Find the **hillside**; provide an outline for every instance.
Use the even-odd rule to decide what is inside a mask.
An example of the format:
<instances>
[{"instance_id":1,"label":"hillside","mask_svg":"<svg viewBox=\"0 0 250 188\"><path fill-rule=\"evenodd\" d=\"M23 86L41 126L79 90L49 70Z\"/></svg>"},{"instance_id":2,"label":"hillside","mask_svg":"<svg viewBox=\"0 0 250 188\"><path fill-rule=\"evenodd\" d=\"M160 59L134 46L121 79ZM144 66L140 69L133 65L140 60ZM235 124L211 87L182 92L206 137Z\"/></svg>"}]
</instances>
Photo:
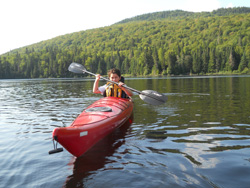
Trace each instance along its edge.
<instances>
[{"instance_id":1,"label":"hillside","mask_svg":"<svg viewBox=\"0 0 250 188\"><path fill-rule=\"evenodd\" d=\"M143 15L132 18L138 20L128 20L106 27L78 32L61 36L45 41L12 51L4 55L0 56L0 78L7 78L70 77L74 75L67 71L68 65L73 61L84 64L91 71L97 73L106 74L108 69L112 67L116 67L121 69L123 73L136 76L143 75L191 74L202 74L224 72L243 72L247 73L250 67L250 17L249 8L240 8L220 9L209 13L205 12L201 13L194 13L177 10L171 12L171 19L169 11L166 11L165 19L157 13L148 14L147 16Z\"/></svg>"},{"instance_id":2,"label":"hillside","mask_svg":"<svg viewBox=\"0 0 250 188\"><path fill-rule=\"evenodd\" d=\"M166 11L151 13L141 15L130 18L128 18L117 23L116 24L132 22L137 21L144 21L161 20L165 19L172 20L177 20L187 18L194 18L192 19L203 17L207 17L224 16L233 15L237 14L250 13L250 8L244 7L240 7L236 8L226 8L228 9L223 8L209 12L203 12L197 13L180 10L170 11Z\"/></svg>"}]
</instances>

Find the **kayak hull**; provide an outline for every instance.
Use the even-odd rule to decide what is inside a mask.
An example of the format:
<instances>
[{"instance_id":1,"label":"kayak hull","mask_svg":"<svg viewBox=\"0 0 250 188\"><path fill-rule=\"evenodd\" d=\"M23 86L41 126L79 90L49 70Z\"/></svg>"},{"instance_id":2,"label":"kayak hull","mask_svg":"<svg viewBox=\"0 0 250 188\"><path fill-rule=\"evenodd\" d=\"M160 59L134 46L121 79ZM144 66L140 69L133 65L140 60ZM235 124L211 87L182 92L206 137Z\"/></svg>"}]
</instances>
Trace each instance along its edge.
<instances>
[{"instance_id":1,"label":"kayak hull","mask_svg":"<svg viewBox=\"0 0 250 188\"><path fill-rule=\"evenodd\" d=\"M53 138L63 146L67 150L74 156L79 157L82 155L98 142L116 129L122 125L127 121L133 121L129 119L132 115L133 111L133 102L129 99L125 99L113 97L105 97L95 102L84 110L74 121L69 127L62 127L54 129L53 134Z\"/></svg>"}]
</instances>

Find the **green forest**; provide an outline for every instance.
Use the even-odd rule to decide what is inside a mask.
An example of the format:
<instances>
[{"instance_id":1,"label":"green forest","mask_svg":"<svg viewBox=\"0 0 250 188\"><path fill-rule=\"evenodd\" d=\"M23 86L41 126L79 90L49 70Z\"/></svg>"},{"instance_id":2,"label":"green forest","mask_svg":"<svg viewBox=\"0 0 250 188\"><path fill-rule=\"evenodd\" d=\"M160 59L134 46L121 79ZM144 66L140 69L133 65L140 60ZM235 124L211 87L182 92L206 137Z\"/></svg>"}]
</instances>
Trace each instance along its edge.
<instances>
[{"instance_id":1,"label":"green forest","mask_svg":"<svg viewBox=\"0 0 250 188\"><path fill-rule=\"evenodd\" d=\"M242 7L235 8L219 9L212 12L205 12L195 13L178 10L152 13L134 17L109 26L77 32L61 36L14 50L0 56L0 79L13 78L63 78L77 76L68 71L68 67L71 62L75 62L83 64L89 71L106 75L109 69L115 67L121 69L123 74L134 76L186 75L195 74L203 75L206 74L250 74L250 8Z\"/></svg>"}]
</instances>

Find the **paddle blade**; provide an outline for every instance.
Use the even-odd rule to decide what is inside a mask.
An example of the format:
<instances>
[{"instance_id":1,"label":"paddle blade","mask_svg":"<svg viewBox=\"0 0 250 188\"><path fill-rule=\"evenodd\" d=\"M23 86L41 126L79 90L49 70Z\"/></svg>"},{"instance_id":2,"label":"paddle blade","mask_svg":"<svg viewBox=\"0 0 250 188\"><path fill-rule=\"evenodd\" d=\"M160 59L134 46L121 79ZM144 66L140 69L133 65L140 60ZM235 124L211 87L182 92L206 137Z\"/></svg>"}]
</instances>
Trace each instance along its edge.
<instances>
[{"instance_id":1,"label":"paddle blade","mask_svg":"<svg viewBox=\"0 0 250 188\"><path fill-rule=\"evenodd\" d=\"M143 91L142 91L140 95L139 95L141 99L147 103L151 104L152 105L159 105L163 104L167 101L167 97L166 96L162 94L157 92L158 91L149 90L145 90Z\"/></svg>"},{"instance_id":2,"label":"paddle blade","mask_svg":"<svg viewBox=\"0 0 250 188\"><path fill-rule=\"evenodd\" d=\"M73 62L73 64L72 62L68 68L69 71L75 73L80 74L84 73L85 69L86 70L84 66L80 64Z\"/></svg>"}]
</instances>

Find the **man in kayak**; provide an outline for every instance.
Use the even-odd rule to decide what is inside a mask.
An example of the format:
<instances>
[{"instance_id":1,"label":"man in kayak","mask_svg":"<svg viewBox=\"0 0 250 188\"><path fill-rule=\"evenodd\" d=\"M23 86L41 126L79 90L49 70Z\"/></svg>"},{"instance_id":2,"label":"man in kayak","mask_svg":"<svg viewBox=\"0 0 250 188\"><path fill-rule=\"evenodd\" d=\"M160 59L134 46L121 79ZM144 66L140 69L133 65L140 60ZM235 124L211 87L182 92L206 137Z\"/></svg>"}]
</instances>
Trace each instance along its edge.
<instances>
[{"instance_id":1,"label":"man in kayak","mask_svg":"<svg viewBox=\"0 0 250 188\"><path fill-rule=\"evenodd\" d=\"M124 98L127 98L133 95L132 91L131 91L122 86L126 85L122 82L121 81L121 74L119 69L114 68L110 70L109 69L108 76L111 81L113 81L119 83L118 85L110 82L102 86L98 87L99 86L100 74L97 74L96 77L93 87L93 93L100 93L106 97L109 96Z\"/></svg>"}]
</instances>

